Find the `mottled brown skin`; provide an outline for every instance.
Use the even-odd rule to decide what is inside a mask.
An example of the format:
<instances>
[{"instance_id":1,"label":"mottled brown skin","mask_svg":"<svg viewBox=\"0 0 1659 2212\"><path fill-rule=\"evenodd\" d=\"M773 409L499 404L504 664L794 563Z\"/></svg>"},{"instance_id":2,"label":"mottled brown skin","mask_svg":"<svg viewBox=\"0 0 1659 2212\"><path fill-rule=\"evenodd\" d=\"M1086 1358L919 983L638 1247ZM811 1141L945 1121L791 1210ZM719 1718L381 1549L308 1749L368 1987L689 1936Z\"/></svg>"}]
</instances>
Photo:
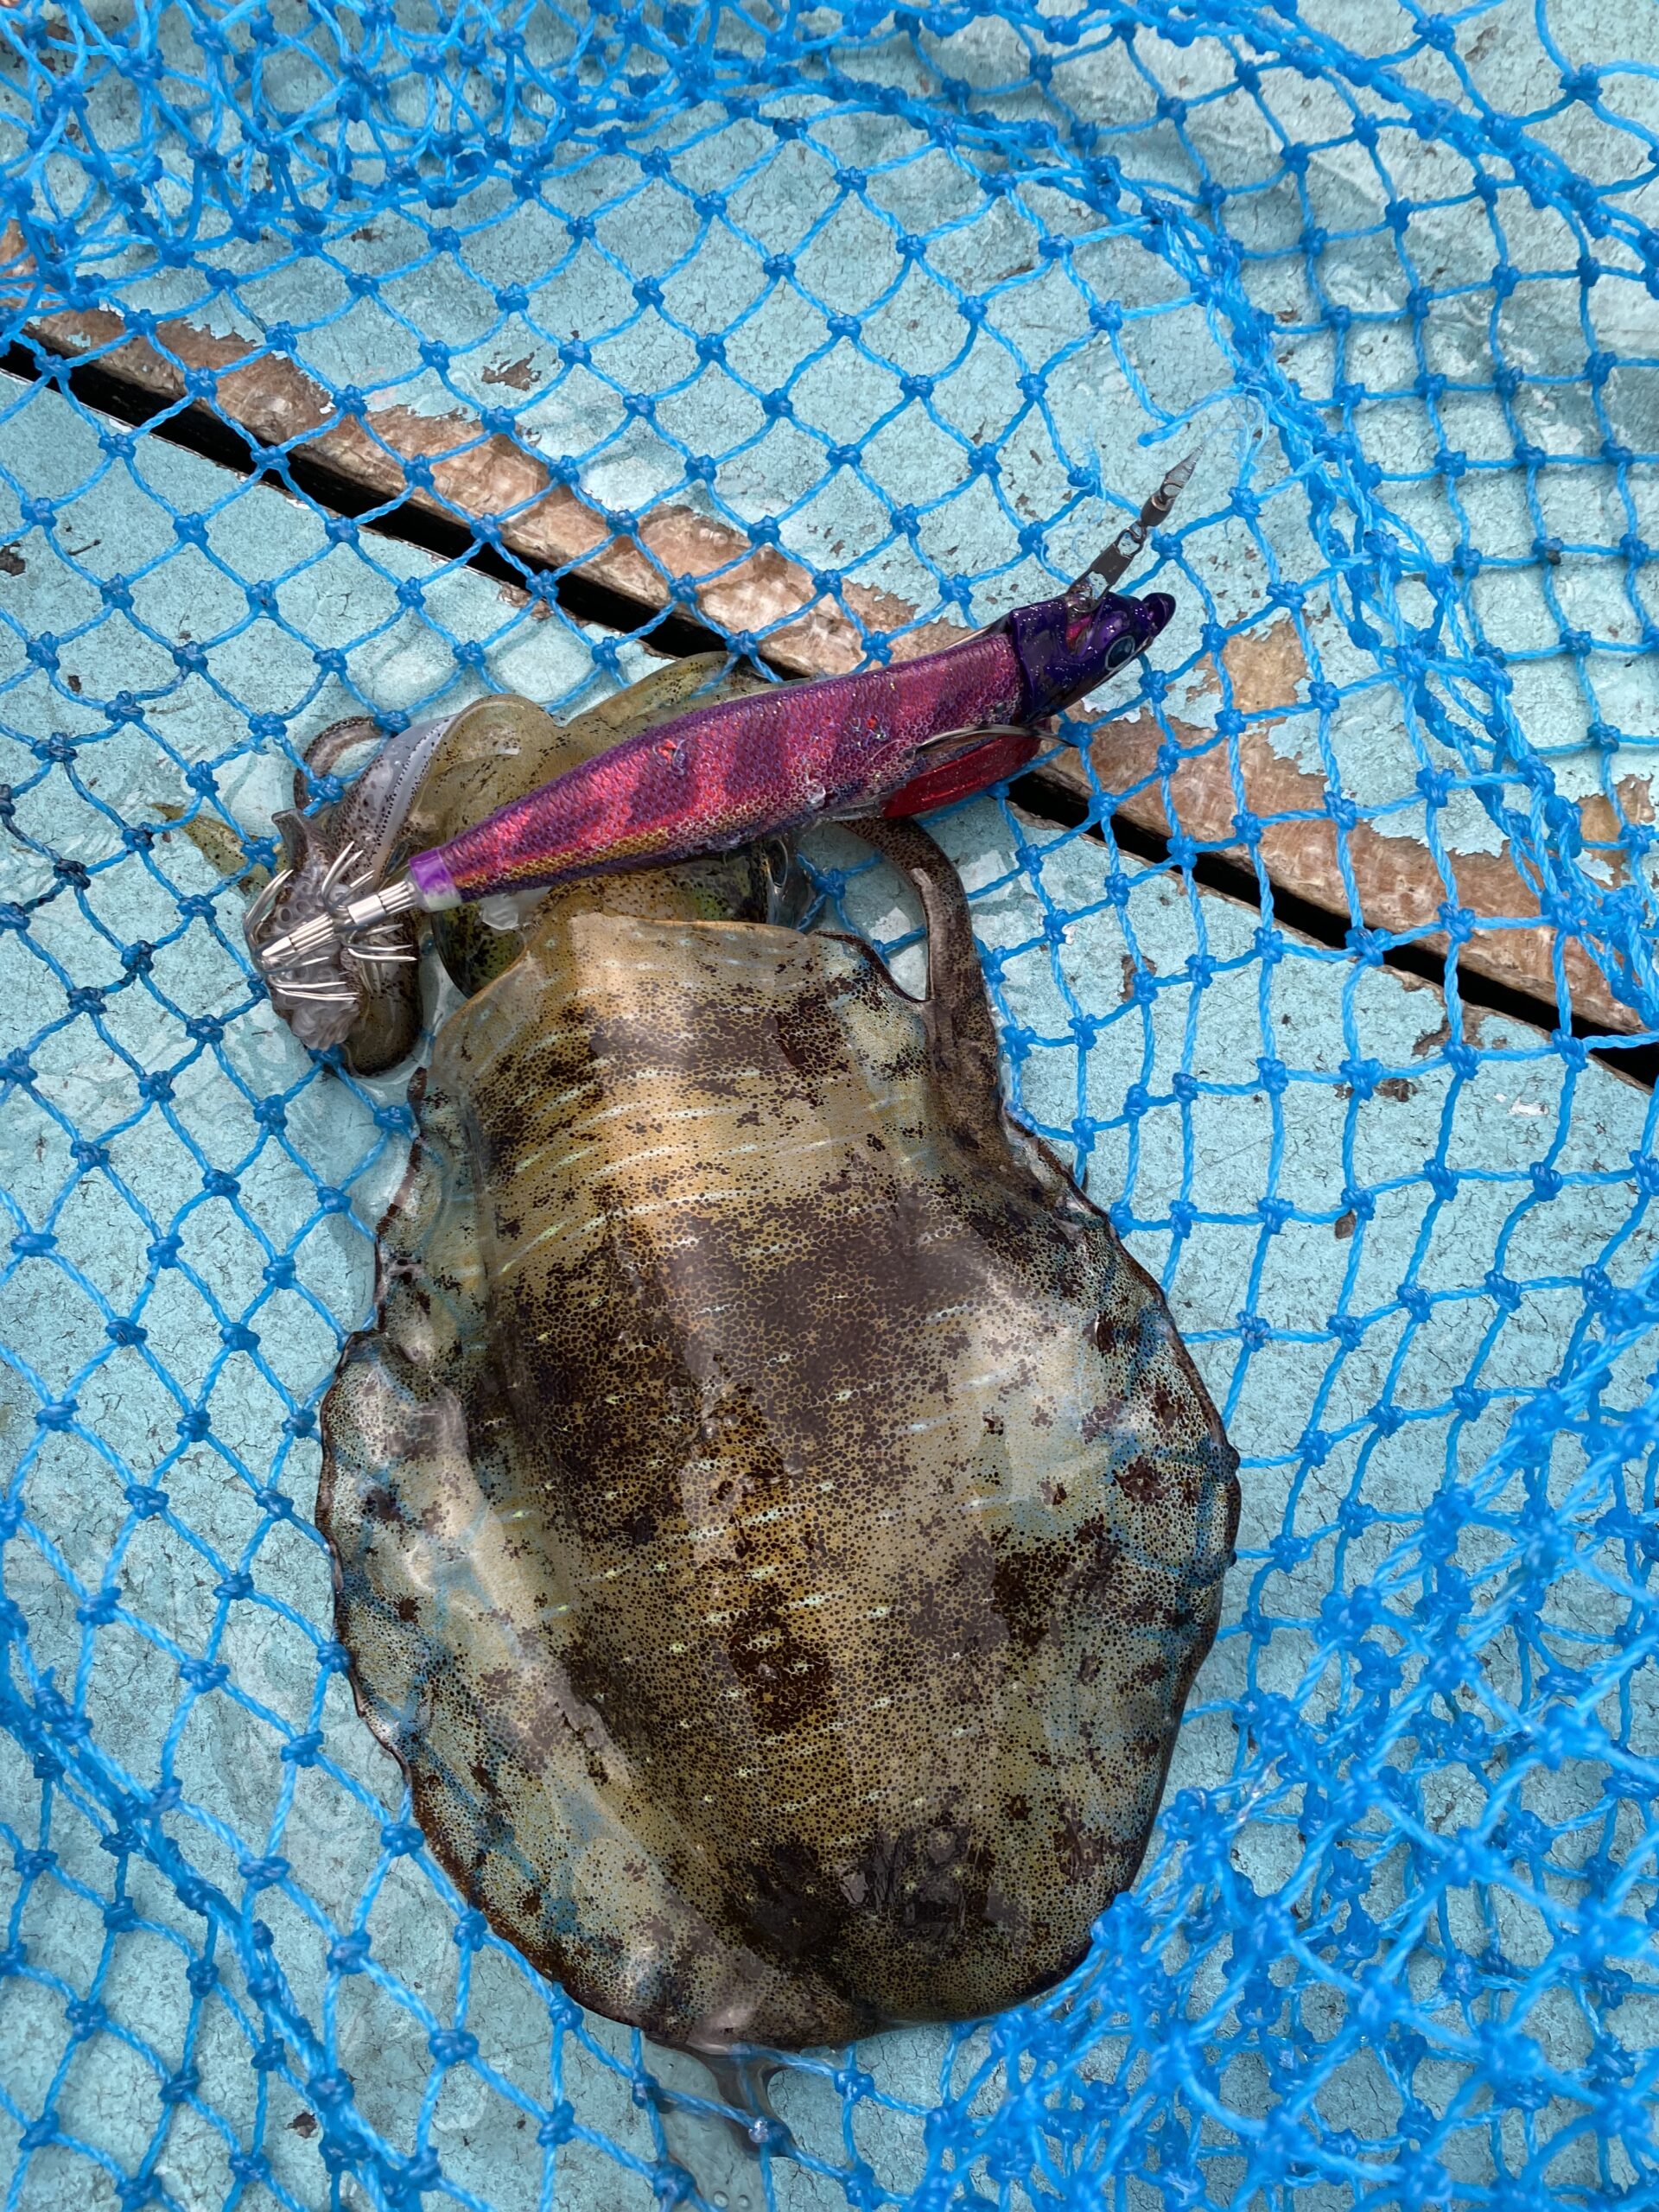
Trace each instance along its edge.
<instances>
[{"instance_id":1,"label":"mottled brown skin","mask_svg":"<svg viewBox=\"0 0 1659 2212\"><path fill-rule=\"evenodd\" d=\"M419 1102L420 1140L383 1231L378 1321L349 1344L324 1408L326 1466L318 1516L337 1558L339 1624L363 1711L408 1770L433 1852L497 1930L593 2009L690 2048L836 2043L890 2022L975 2017L1030 1997L1081 1960L1092 1922L1140 1865L1188 1685L1211 1640L1238 1508L1234 1457L1156 1289L1054 1158L1002 1112L993 1028L957 877L922 831L876 824L868 834L918 882L931 925L929 997L908 999L862 944L705 913L715 888L742 915L764 891L735 856L722 880L667 871L554 893L524 929L521 950L444 1024Z\"/></svg>"}]
</instances>

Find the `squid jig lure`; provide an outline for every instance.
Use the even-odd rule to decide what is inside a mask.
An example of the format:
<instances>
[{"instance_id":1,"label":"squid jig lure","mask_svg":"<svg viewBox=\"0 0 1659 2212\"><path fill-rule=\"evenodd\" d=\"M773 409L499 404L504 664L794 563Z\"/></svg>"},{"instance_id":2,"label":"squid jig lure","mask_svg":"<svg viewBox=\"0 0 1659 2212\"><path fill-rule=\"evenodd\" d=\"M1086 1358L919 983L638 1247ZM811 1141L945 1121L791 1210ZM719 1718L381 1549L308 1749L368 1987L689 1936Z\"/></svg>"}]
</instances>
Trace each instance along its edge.
<instances>
[{"instance_id":1,"label":"squid jig lure","mask_svg":"<svg viewBox=\"0 0 1659 2212\"><path fill-rule=\"evenodd\" d=\"M347 845L303 883L290 870L274 879L245 918L247 941L272 991L319 1010L352 1007L378 965L413 959L404 918L553 887L578 877L672 862L782 833L822 817L910 817L967 797L1020 771L1040 747L1038 728L1147 649L1175 611L1168 594L1122 596L1113 588L1190 478L1198 455L1190 454L1168 473L1139 514L1060 596L1019 609L960 644L907 663L765 690L694 709L559 775L446 842L411 855L404 873L382 883L404 810L448 721L420 726L384 753L372 837Z\"/></svg>"}]
</instances>

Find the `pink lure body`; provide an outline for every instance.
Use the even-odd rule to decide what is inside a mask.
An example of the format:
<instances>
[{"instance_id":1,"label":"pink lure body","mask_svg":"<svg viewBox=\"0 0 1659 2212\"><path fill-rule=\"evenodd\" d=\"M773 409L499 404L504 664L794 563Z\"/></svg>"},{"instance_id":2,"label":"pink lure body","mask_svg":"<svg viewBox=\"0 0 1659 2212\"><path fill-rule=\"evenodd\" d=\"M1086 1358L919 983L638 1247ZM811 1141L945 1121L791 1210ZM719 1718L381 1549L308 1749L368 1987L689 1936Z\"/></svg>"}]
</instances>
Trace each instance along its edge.
<instances>
[{"instance_id":1,"label":"pink lure body","mask_svg":"<svg viewBox=\"0 0 1659 2212\"><path fill-rule=\"evenodd\" d=\"M741 843L829 814L877 810L916 776L921 749L951 733L982 730L1019 719L1029 687L1011 633L1005 629L982 633L938 653L893 668L874 668L806 685L791 685L688 712L583 764L410 863L423 906L430 909L499 892L554 885L575 876L676 860ZM957 797L1018 769L1035 743L988 744L981 767L976 752L940 766L941 796Z\"/></svg>"},{"instance_id":2,"label":"pink lure body","mask_svg":"<svg viewBox=\"0 0 1659 2212\"><path fill-rule=\"evenodd\" d=\"M791 831L820 817L909 814L950 804L1021 771L1039 746L1038 728L1146 650L1175 612L1166 593L1129 598L1100 588L1092 570L1058 598L1016 609L997 625L940 652L899 665L777 689L689 711L565 772L449 842L411 856L406 875L380 889L359 878L337 883L340 861L317 888L316 912L255 946L262 967L290 996L340 1007L350 1001L340 963L413 957L377 931L402 914L558 885L573 878L678 861ZM414 759L432 737L413 731Z\"/></svg>"}]
</instances>

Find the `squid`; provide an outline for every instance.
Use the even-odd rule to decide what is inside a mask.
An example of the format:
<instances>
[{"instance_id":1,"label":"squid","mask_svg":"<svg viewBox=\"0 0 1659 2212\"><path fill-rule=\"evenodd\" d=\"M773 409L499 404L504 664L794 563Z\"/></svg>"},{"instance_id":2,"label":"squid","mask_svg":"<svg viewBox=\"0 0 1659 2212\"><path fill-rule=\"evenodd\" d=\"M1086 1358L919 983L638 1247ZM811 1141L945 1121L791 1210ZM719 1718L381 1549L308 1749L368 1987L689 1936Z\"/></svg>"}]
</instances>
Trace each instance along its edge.
<instances>
[{"instance_id":1,"label":"squid","mask_svg":"<svg viewBox=\"0 0 1659 2212\"><path fill-rule=\"evenodd\" d=\"M332 1024L355 1065L385 1065L419 1029L413 976L375 951L416 910L351 911L383 894L340 887L412 850L406 881L443 893L429 926L458 999L410 1086L418 1134L381 1228L374 1315L346 1344L322 1405L318 1522L334 1560L335 1624L360 1713L402 1766L431 1853L499 1936L587 2007L704 2058L736 2107L765 2114L747 2053L837 2044L902 2022L967 2020L1049 1991L1085 1958L1096 1918L1141 1866L1189 1688L1215 1635L1240 1509L1236 1455L1159 1290L1058 1158L1006 1107L995 1026L961 880L911 812L1005 769L1009 730L1090 688L1168 620L1168 600L1117 598L1109 575L907 671L784 690L717 658L668 667L563 726L524 700L484 699L431 733L399 732L334 805L287 827L315 936L269 901L257 931L296 1026ZM790 826L829 806L910 883L926 925L926 987L909 995L863 942L810 930ZM335 960L340 997L284 997ZM764 790L712 773L744 759Z\"/></svg>"}]
</instances>

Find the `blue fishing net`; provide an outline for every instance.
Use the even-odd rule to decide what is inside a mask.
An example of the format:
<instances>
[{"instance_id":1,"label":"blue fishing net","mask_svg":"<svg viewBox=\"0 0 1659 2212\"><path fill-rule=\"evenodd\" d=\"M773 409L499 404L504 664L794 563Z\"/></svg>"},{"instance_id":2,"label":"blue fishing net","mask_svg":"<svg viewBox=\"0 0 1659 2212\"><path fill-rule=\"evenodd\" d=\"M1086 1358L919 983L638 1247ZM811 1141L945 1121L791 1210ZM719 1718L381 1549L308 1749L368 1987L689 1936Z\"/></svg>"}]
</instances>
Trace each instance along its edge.
<instances>
[{"instance_id":1,"label":"blue fishing net","mask_svg":"<svg viewBox=\"0 0 1659 2212\"><path fill-rule=\"evenodd\" d=\"M1631 2205L1659 2202L1659 1740L1653 1070L1654 472L1659 438L1659 71L1645 15L1351 1L884 9L63 2L1 9L0 698L4 1200L0 1826L10 1859L0 1963L0 2134L10 2205L473 2206ZM1061 734L1041 784L955 810L937 825L969 884L1019 1108L1068 1151L1167 1294L1243 1455L1245 1515L1221 1638L1197 1687L1148 1864L1065 1987L1002 2019L789 2059L752 2150L734 2151L709 2080L542 1985L450 1892L350 1703L313 1510L317 1405L340 1340L368 1312L373 1224L408 1147L403 1079L371 1084L300 1050L253 983L238 925L304 746L347 712L400 724L490 687L573 709L709 636L795 671L1004 611L1081 568L1179 451L1198 445L1195 485L1144 566L1183 610L1139 684ZM826 913L906 958L914 917L833 834L815 849Z\"/></svg>"}]
</instances>

